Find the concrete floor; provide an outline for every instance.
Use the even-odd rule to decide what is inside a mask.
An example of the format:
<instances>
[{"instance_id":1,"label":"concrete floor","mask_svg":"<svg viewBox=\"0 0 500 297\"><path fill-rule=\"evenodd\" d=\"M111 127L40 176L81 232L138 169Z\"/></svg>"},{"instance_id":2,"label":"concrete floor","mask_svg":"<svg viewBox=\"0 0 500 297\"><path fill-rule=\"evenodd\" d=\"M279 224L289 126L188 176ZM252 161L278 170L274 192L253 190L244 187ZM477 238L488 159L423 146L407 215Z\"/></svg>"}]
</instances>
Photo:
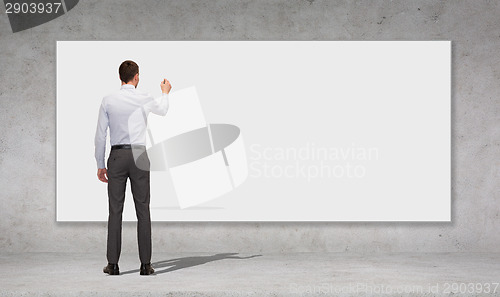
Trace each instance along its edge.
<instances>
[{"instance_id":1,"label":"concrete floor","mask_svg":"<svg viewBox=\"0 0 500 297\"><path fill-rule=\"evenodd\" d=\"M196 296L410 296L500 296L500 253L405 253L383 254L321 253L261 254L213 253L181 254L154 253L152 261L157 273L151 276L140 276L138 272L139 263L137 254L122 254L119 265L121 276L110 276L101 272L106 263L104 254L36 253L0 254L0 296Z\"/></svg>"}]
</instances>

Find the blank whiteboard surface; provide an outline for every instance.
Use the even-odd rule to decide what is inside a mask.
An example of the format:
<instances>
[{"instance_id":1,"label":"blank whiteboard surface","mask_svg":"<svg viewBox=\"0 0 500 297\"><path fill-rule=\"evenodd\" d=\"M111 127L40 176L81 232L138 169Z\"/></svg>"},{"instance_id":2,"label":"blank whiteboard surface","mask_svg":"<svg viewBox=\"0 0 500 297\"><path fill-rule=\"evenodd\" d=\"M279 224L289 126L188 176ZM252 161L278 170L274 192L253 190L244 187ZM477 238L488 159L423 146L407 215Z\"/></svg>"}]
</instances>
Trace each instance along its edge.
<instances>
[{"instance_id":1,"label":"blank whiteboard surface","mask_svg":"<svg viewBox=\"0 0 500 297\"><path fill-rule=\"evenodd\" d=\"M117 68L127 58L138 63L140 70L138 89L158 97L161 93L159 84L165 77L172 83L171 108L165 117L148 114L149 135L157 137L153 143L148 139L152 162L161 163L168 159L176 160L172 169L166 163L154 167L162 170L151 171L151 215L153 221L451 221L450 155L451 41L58 41L57 49L57 221L108 221L107 186L96 178L97 167L94 155L94 142L99 106L104 96L121 88ZM136 221L132 195L128 181L123 216L124 221ZM110 149L108 132L106 159Z\"/></svg>"}]
</instances>

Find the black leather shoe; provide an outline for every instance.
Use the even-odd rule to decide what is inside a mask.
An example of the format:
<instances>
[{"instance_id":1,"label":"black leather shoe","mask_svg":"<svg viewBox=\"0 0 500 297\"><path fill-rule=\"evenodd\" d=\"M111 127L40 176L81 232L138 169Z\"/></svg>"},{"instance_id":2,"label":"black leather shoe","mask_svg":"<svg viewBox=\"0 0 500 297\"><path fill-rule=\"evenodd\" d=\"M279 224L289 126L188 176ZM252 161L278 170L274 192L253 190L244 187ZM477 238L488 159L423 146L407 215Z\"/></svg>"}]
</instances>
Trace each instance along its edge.
<instances>
[{"instance_id":1,"label":"black leather shoe","mask_svg":"<svg viewBox=\"0 0 500 297\"><path fill-rule=\"evenodd\" d=\"M111 275L119 275L119 268L118 264L114 264L108 263L108 265L104 267L103 272L108 274Z\"/></svg>"},{"instance_id":2,"label":"black leather shoe","mask_svg":"<svg viewBox=\"0 0 500 297\"><path fill-rule=\"evenodd\" d=\"M154 273L154 270L150 263L146 264L141 264L140 271L140 275L149 275Z\"/></svg>"}]
</instances>

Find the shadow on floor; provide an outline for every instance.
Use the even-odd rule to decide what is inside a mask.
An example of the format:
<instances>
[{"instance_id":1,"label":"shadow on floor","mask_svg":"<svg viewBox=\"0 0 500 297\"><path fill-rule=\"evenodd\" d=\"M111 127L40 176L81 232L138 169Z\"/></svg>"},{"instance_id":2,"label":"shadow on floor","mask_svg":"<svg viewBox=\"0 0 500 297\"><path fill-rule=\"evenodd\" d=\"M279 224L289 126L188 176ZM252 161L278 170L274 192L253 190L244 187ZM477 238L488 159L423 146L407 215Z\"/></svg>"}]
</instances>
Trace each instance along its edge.
<instances>
[{"instance_id":1,"label":"shadow on floor","mask_svg":"<svg viewBox=\"0 0 500 297\"><path fill-rule=\"evenodd\" d=\"M153 261L152 265L155 270L155 275L169 272L181 269L195 266L204 264L210 262L227 259L249 259L263 255L254 255L245 257L235 256L239 253L222 253L209 256L198 256L178 258L160 261L154 262ZM127 274L138 273L140 269L136 269L123 272L120 272L121 275ZM162 269L166 267L170 268Z\"/></svg>"}]
</instances>

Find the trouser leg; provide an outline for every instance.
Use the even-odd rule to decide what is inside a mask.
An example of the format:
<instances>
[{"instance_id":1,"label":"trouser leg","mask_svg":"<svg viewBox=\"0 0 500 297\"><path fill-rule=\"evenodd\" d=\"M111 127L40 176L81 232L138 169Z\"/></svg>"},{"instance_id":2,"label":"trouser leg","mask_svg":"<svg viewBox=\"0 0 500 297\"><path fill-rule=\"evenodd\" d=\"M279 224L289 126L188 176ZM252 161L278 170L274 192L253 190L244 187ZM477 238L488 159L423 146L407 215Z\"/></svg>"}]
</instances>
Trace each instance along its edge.
<instances>
[{"instance_id":1,"label":"trouser leg","mask_svg":"<svg viewBox=\"0 0 500 297\"><path fill-rule=\"evenodd\" d=\"M130 174L131 188L135 205L137 220L137 238L138 242L139 256L141 263L149 263L151 260L152 249L151 230L150 205L150 181L149 160L147 154L143 153L136 161L136 164L130 168Z\"/></svg>"},{"instance_id":2,"label":"trouser leg","mask_svg":"<svg viewBox=\"0 0 500 297\"><path fill-rule=\"evenodd\" d=\"M119 150L112 150L108 159L108 201L109 209L108 224L107 247L107 258L109 263L118 263L121 251L122 233L122 216L124 204L126 185L128 174L127 162L123 157Z\"/></svg>"}]
</instances>

